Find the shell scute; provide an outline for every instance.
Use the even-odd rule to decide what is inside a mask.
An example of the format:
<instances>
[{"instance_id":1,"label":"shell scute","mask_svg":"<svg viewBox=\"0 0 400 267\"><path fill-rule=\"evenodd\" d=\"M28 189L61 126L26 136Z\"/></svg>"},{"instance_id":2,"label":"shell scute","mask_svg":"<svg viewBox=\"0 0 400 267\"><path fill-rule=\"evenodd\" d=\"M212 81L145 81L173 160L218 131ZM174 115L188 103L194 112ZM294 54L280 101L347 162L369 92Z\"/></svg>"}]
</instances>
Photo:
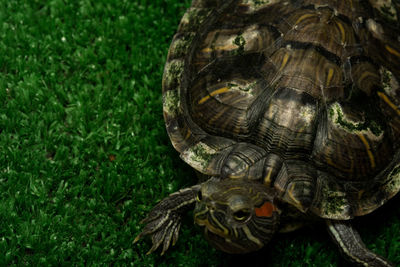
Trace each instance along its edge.
<instances>
[{"instance_id":1,"label":"shell scute","mask_svg":"<svg viewBox=\"0 0 400 267\"><path fill-rule=\"evenodd\" d=\"M335 102L330 105L329 110L329 115L320 120L326 120L326 123L320 124L317 132L316 141L312 155L315 162L318 166L323 166L329 169L338 177L349 180L364 180L369 176L374 176L380 170L387 165L391 158L387 156L393 154L393 148L388 135L383 132L384 126L381 126L369 118L365 118L365 111L341 104Z\"/></svg>"},{"instance_id":2,"label":"shell scute","mask_svg":"<svg viewBox=\"0 0 400 267\"><path fill-rule=\"evenodd\" d=\"M352 206L346 193L342 185L336 182L334 178L324 173L319 173L317 180L317 184L316 195L311 208L310 209L316 214L323 218L344 220L349 219L354 217L353 213Z\"/></svg>"},{"instance_id":3,"label":"shell scute","mask_svg":"<svg viewBox=\"0 0 400 267\"><path fill-rule=\"evenodd\" d=\"M189 51L189 49L195 35L195 33L191 32L182 32L184 33L179 33L175 35L170 47L168 57L169 61L170 60L177 58L183 58Z\"/></svg>"},{"instance_id":4,"label":"shell scute","mask_svg":"<svg viewBox=\"0 0 400 267\"><path fill-rule=\"evenodd\" d=\"M211 175L216 175L220 174L223 161L233 148L235 142L227 138L210 136L206 136L202 140L188 148L181 153L181 158L191 166L198 171L204 174Z\"/></svg>"},{"instance_id":5,"label":"shell scute","mask_svg":"<svg viewBox=\"0 0 400 267\"><path fill-rule=\"evenodd\" d=\"M178 32L194 32L198 30L204 21L210 14L213 10L208 8L203 8L193 7L187 10L182 19L178 29Z\"/></svg>"},{"instance_id":6,"label":"shell scute","mask_svg":"<svg viewBox=\"0 0 400 267\"><path fill-rule=\"evenodd\" d=\"M184 69L184 64L183 60L179 59L175 59L168 62L165 67L163 79L163 89L164 91L173 90L178 90L180 87L183 73Z\"/></svg>"}]
</instances>

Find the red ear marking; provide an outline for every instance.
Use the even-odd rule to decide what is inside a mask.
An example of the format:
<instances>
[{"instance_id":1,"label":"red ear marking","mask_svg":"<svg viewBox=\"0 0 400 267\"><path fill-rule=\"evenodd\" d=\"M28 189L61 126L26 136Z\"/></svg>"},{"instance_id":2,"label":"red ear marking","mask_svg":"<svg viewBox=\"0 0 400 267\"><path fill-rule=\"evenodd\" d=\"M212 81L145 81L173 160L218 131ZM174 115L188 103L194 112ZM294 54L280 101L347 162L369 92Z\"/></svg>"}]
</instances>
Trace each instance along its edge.
<instances>
[{"instance_id":1,"label":"red ear marking","mask_svg":"<svg viewBox=\"0 0 400 267\"><path fill-rule=\"evenodd\" d=\"M276 207L270 202L266 201L260 208L255 208L255 213L257 217L271 217L274 210L275 211L276 211Z\"/></svg>"}]
</instances>

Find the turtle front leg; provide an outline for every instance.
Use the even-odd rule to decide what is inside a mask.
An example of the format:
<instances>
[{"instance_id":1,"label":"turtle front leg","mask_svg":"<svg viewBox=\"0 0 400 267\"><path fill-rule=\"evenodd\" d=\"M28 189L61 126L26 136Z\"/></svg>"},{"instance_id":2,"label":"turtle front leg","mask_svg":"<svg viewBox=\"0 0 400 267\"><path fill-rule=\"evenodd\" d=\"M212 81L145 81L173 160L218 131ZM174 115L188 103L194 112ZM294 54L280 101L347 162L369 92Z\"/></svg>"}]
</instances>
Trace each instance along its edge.
<instances>
[{"instance_id":1,"label":"turtle front leg","mask_svg":"<svg viewBox=\"0 0 400 267\"><path fill-rule=\"evenodd\" d=\"M371 251L367 248L362 241L360 236L357 231L353 228L349 222L345 221L326 220L329 232L331 236L335 242L339 247L342 253L352 262L360 266L373 267L382 267L395 266L387 260Z\"/></svg>"},{"instance_id":2,"label":"turtle front leg","mask_svg":"<svg viewBox=\"0 0 400 267\"><path fill-rule=\"evenodd\" d=\"M178 238L182 215L195 203L197 194L200 189L200 185L195 185L195 186L183 189L170 195L157 204L150 212L147 217L140 222L146 224L142 231L135 239L133 243L135 243L140 240L144 236L151 235L153 245L147 253L148 255L154 251L163 243L163 247L161 255L163 255L170 245L172 240L172 245L174 245Z\"/></svg>"}]
</instances>

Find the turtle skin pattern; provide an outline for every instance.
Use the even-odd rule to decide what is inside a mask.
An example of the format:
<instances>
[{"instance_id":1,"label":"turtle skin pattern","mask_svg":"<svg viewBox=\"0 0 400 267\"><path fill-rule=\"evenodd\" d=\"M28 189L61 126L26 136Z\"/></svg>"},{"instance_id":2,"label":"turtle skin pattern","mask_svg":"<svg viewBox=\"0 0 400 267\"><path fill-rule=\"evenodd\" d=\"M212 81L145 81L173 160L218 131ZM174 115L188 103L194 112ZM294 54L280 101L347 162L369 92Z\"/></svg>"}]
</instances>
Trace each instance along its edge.
<instances>
[{"instance_id":1,"label":"turtle skin pattern","mask_svg":"<svg viewBox=\"0 0 400 267\"><path fill-rule=\"evenodd\" d=\"M145 221L147 225L135 241L148 234L153 236L152 252L164 241L163 254L173 238L176 242L181 213L195 202L195 195L201 193L210 204L196 204L195 221L205 227L218 248L235 253L246 252L246 246L260 248L277 229L278 214L285 212L294 218L314 217L326 220L331 235L342 251L354 263L366 266L391 266L389 262L366 249L359 236L347 221L352 218L370 213L382 205L400 190L400 22L400 2L396 0L377 1L345 0L262 1L250 0L194 0L182 19L169 51L163 77L163 110L167 131L173 145L183 160L209 181L173 194L156 206ZM237 203L250 208L235 215L233 208ZM281 232L297 228L281 222ZM164 218L161 206L170 207ZM231 218L248 222L247 227ZM229 197L236 193L235 202Z\"/></svg>"}]
</instances>

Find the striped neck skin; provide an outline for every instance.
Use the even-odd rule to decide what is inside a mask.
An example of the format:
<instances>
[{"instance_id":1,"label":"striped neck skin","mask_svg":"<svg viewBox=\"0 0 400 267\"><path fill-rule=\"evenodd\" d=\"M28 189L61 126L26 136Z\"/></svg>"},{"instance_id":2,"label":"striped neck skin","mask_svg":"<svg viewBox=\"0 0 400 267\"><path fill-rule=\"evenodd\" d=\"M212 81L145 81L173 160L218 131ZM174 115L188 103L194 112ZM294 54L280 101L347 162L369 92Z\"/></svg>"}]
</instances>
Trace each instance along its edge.
<instances>
[{"instance_id":1,"label":"striped neck skin","mask_svg":"<svg viewBox=\"0 0 400 267\"><path fill-rule=\"evenodd\" d=\"M198 193L196 207L194 213L194 220L199 226L204 227L204 234L211 244L218 249L228 253L245 253L257 250L261 248L268 243L278 228L280 211L274 201L275 197L275 193L272 189L256 183L246 180L227 179L221 180L212 179L201 185L201 189Z\"/></svg>"}]
</instances>

